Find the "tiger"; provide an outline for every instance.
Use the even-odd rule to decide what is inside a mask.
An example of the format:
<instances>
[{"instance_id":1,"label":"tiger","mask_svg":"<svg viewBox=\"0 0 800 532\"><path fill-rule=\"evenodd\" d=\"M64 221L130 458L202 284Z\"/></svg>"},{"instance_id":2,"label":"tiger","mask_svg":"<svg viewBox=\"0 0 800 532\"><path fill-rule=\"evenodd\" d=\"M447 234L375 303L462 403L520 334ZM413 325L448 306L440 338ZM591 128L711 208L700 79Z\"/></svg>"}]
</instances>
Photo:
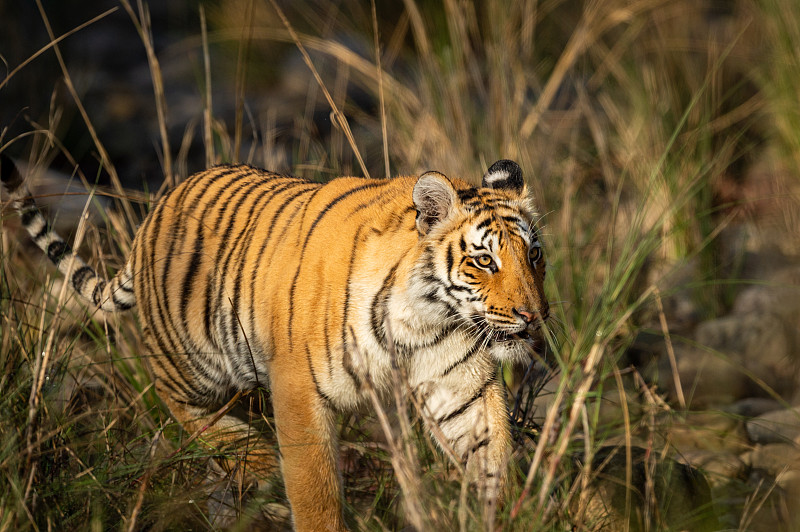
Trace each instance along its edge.
<instances>
[{"instance_id":1,"label":"tiger","mask_svg":"<svg viewBox=\"0 0 800 532\"><path fill-rule=\"evenodd\" d=\"M189 433L202 435L207 445L240 449L260 441L266 444L236 455L241 471L264 478L279 467L296 531L347 530L342 508L343 487L339 470L336 415L370 405L370 389L388 403L399 369L434 441L458 462L485 501L496 501L502 491L510 458L511 434L503 384L497 373L501 362L529 360L531 347L550 314L543 288L546 268L539 221L520 166L512 160L498 160L485 171L479 188L436 171L388 179L340 177L323 184L246 165L218 165L189 177L159 200L137 230L127 262L110 281L105 279L51 229L10 158L3 154L0 169L2 183L27 232L89 306L113 313L137 307L146 359L151 367L156 392L176 421ZM270 452L269 437L222 407L237 393L268 389L279 453Z\"/></svg>"}]
</instances>

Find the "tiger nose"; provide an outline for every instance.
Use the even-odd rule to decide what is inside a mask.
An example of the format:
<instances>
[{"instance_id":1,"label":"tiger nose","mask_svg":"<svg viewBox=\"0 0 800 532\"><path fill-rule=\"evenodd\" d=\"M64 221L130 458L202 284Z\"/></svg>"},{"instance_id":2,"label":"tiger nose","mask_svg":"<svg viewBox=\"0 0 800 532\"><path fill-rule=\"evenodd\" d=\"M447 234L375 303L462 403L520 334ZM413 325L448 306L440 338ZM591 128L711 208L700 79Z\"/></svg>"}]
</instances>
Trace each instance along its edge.
<instances>
[{"instance_id":1,"label":"tiger nose","mask_svg":"<svg viewBox=\"0 0 800 532\"><path fill-rule=\"evenodd\" d=\"M514 314L522 318L525 323L529 323L533 322L536 317L536 313L532 313L527 309L523 307L513 309Z\"/></svg>"}]
</instances>

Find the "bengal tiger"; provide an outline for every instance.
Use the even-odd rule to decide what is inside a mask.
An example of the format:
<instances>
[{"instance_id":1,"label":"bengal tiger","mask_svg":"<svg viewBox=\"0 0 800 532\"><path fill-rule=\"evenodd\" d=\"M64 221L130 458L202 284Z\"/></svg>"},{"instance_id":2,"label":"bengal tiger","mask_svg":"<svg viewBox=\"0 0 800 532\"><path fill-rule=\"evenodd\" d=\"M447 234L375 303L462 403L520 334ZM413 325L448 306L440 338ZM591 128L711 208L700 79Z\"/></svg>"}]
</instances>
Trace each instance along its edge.
<instances>
[{"instance_id":1,"label":"bengal tiger","mask_svg":"<svg viewBox=\"0 0 800 532\"><path fill-rule=\"evenodd\" d=\"M121 311L137 306L156 390L174 418L190 433L200 432L235 393L265 386L270 393L285 488L297 531L345 530L334 415L368 404L367 386L387 397L399 368L422 409L434 439L460 459L483 497L493 501L501 490L510 453L510 432L503 385L498 377L498 361L527 359L530 340L550 315L543 289L545 261L535 213L519 164L505 159L490 165L479 188L436 172L384 180L343 177L321 184L244 165L220 165L191 176L164 196L140 225L125 266L109 282L73 253L68 244L51 230L9 157L2 157L1 179L29 234L86 302L105 311ZM271 440L228 412L214 424L216 437L203 435L209 446ZM263 476L277 465L267 445L242 454L246 471Z\"/></svg>"}]
</instances>

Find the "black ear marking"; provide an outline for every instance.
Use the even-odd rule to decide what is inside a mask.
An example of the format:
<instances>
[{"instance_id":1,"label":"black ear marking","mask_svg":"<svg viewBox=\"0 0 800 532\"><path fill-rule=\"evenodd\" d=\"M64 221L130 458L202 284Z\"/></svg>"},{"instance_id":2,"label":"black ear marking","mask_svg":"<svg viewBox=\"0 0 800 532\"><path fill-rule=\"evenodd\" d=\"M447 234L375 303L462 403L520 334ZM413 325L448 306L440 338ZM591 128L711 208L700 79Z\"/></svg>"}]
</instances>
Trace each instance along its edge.
<instances>
[{"instance_id":1,"label":"black ear marking","mask_svg":"<svg viewBox=\"0 0 800 532\"><path fill-rule=\"evenodd\" d=\"M417 213L416 222L419 233L424 236L436 225L446 218L455 207L458 201L457 194L451 182L440 172L428 171L418 178L413 190L413 199Z\"/></svg>"},{"instance_id":2,"label":"black ear marking","mask_svg":"<svg viewBox=\"0 0 800 532\"><path fill-rule=\"evenodd\" d=\"M485 188L502 189L520 194L524 188L524 181L521 168L516 162L506 159L498 161L491 165L483 177L481 186Z\"/></svg>"}]
</instances>

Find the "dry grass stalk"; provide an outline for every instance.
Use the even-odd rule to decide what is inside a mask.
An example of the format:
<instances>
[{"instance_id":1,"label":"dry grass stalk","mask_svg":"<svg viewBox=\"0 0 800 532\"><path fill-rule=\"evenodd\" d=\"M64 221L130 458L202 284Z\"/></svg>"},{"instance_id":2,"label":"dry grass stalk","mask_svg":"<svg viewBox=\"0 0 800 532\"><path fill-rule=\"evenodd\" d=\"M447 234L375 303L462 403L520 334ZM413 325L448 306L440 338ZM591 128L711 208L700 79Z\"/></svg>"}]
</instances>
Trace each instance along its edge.
<instances>
[{"instance_id":1,"label":"dry grass stalk","mask_svg":"<svg viewBox=\"0 0 800 532\"><path fill-rule=\"evenodd\" d=\"M108 171L109 176L117 194L121 197L126 198L126 194L115 168L89 117L87 112L81 101L65 63L59 47L55 42L56 38L50 25L49 20L40 0L36 0L37 6L48 33L50 40L53 44L52 48L56 55L68 89L99 154L100 154L103 167ZM136 227L136 220L130 204L127 200L122 200L121 204L126 213L131 228Z\"/></svg>"},{"instance_id":2,"label":"dry grass stalk","mask_svg":"<svg viewBox=\"0 0 800 532\"><path fill-rule=\"evenodd\" d=\"M137 0L138 16L134 11L129 0L121 0L122 5L128 14L136 29L147 54L149 68L153 86L153 90L162 148L161 156L163 165L164 181L161 188L156 195L156 199L164 192L176 184L173 168L172 155L168 134L167 136L166 100L162 72L154 47L149 11L141 0Z\"/></svg>"},{"instance_id":3,"label":"dry grass stalk","mask_svg":"<svg viewBox=\"0 0 800 532\"><path fill-rule=\"evenodd\" d=\"M301 53L306 64L309 68L322 91L334 115L339 126L343 131L348 141L350 146L360 165L364 176L369 178L369 173L359 150L357 146L347 119L335 103L325 84L320 76L298 36L294 29L275 0L269 0L273 7L278 14L296 46Z\"/></svg>"},{"instance_id":4,"label":"dry grass stalk","mask_svg":"<svg viewBox=\"0 0 800 532\"><path fill-rule=\"evenodd\" d=\"M399 435L395 435L382 401L374 387L368 374L362 381L377 416L389 446L390 458L400 486L403 492L404 510L405 515L411 525L417 530L427 530L429 516L422 502L422 484L418 473L420 469L412 443L410 425L408 421L405 407L406 403L402 389L402 384L405 380L397 366L393 365L395 376L392 380L394 397L397 408L397 417L401 430ZM357 365L364 365L363 356L358 346L354 344L352 352ZM394 346L391 334L387 327L387 345ZM351 330L351 338L355 337Z\"/></svg>"}]
</instances>

